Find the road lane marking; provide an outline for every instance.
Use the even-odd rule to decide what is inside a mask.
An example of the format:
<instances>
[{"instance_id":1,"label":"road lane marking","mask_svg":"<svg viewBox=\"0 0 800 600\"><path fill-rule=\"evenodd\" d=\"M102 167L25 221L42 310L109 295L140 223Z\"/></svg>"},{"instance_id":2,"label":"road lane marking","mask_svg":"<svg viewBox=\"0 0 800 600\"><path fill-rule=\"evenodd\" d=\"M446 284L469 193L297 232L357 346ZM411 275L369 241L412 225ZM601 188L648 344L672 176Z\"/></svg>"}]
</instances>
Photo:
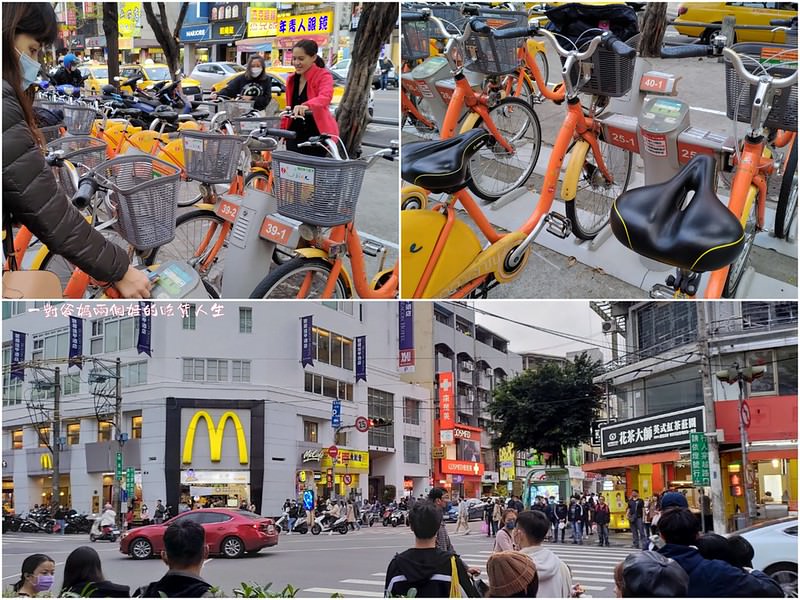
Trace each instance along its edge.
<instances>
[{"instance_id":1,"label":"road lane marking","mask_svg":"<svg viewBox=\"0 0 800 600\"><path fill-rule=\"evenodd\" d=\"M372 597L379 598L384 596L383 592L374 592L357 590L348 590L332 588L315 587L313 588L307 588L302 590L302 592L318 593L330 595L335 594L340 594L346 597Z\"/></svg>"},{"instance_id":2,"label":"road lane marking","mask_svg":"<svg viewBox=\"0 0 800 600\"><path fill-rule=\"evenodd\" d=\"M385 582L371 580L355 579L346 579L344 580L340 580L340 583L348 584L369 585L383 586Z\"/></svg>"}]
</instances>

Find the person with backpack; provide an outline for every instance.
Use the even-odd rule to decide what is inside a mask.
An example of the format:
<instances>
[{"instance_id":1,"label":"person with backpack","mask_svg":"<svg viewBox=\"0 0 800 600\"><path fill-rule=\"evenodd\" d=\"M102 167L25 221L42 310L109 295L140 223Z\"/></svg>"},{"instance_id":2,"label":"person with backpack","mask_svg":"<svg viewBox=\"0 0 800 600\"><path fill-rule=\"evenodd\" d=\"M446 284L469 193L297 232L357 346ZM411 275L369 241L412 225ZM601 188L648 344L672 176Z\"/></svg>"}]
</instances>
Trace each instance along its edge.
<instances>
[{"instance_id":1,"label":"person with backpack","mask_svg":"<svg viewBox=\"0 0 800 600\"><path fill-rule=\"evenodd\" d=\"M480 597L472 582L468 568L454 551L437 549L437 538L442 522L442 513L440 508L429 501L422 501L415 504L409 515L411 529L415 537L414 547L396 555L388 565L384 588L386 597L405 596L414 588L416 597L426 598L459 597Z\"/></svg>"}]
</instances>

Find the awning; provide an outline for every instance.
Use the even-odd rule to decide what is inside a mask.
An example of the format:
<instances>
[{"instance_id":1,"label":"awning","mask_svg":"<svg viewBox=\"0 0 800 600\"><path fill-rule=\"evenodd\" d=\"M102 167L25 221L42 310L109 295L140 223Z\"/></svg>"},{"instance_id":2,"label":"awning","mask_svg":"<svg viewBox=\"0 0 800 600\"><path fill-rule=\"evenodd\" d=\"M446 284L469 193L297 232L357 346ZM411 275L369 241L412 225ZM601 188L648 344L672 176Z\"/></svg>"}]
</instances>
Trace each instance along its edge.
<instances>
[{"instance_id":1,"label":"awning","mask_svg":"<svg viewBox=\"0 0 800 600\"><path fill-rule=\"evenodd\" d=\"M666 452L620 457L583 464L582 469L586 472L594 471L595 472L635 466L643 464L666 463L678 461L680 458L680 452L676 450Z\"/></svg>"},{"instance_id":2,"label":"awning","mask_svg":"<svg viewBox=\"0 0 800 600\"><path fill-rule=\"evenodd\" d=\"M276 38L276 44L278 48L285 49L291 49L295 43L301 40L308 39L312 40L318 44L321 48L327 44L329 40L329 36L326 34L313 34L311 35L287 36Z\"/></svg>"},{"instance_id":3,"label":"awning","mask_svg":"<svg viewBox=\"0 0 800 600\"><path fill-rule=\"evenodd\" d=\"M255 52L271 52L275 37L263 37L261 38L250 38L237 40L235 44L238 51L250 53Z\"/></svg>"}]
</instances>

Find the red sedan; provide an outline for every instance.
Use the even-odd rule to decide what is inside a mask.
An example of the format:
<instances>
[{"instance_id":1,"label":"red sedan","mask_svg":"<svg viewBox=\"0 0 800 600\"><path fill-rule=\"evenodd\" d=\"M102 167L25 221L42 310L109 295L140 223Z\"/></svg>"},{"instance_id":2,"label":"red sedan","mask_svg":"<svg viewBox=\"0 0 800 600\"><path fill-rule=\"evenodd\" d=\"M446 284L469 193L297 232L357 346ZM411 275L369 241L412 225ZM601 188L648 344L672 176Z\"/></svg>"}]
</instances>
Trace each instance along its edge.
<instances>
[{"instance_id":1,"label":"red sedan","mask_svg":"<svg viewBox=\"0 0 800 600\"><path fill-rule=\"evenodd\" d=\"M279 536L272 519L260 516L248 511L233 509L210 508L184 512L163 523L135 528L123 534L120 541L120 552L129 555L135 559L146 559L154 556L158 557L164 548L163 538L166 527L173 523L183 520L191 520L203 526L210 554L218 554L228 558L237 558L246 553L255 554L263 548L277 545Z\"/></svg>"}]
</instances>

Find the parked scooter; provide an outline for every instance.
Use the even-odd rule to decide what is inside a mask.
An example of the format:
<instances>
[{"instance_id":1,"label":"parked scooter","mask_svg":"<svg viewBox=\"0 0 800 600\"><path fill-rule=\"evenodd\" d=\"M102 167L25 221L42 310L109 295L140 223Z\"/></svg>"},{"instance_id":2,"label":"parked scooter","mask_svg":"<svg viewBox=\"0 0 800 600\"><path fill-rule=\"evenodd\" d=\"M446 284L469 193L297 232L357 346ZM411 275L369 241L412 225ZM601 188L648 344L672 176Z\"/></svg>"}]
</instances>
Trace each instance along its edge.
<instances>
[{"instance_id":1,"label":"parked scooter","mask_svg":"<svg viewBox=\"0 0 800 600\"><path fill-rule=\"evenodd\" d=\"M72 514L68 514L66 518L65 529L65 534L81 533L86 534L91 533L92 524L87 515L74 512Z\"/></svg>"},{"instance_id":2,"label":"parked scooter","mask_svg":"<svg viewBox=\"0 0 800 600\"><path fill-rule=\"evenodd\" d=\"M308 532L308 526L305 511L296 505L287 510L284 510L280 518L275 521L275 527L279 534L285 531L290 535L292 532L304 534ZM290 517L293 519L291 530L288 527Z\"/></svg>"},{"instance_id":3,"label":"parked scooter","mask_svg":"<svg viewBox=\"0 0 800 600\"><path fill-rule=\"evenodd\" d=\"M121 533L119 529L115 524L114 526L108 525L101 528L99 516L93 523L90 533L90 541L93 542L107 540L113 543L117 540Z\"/></svg>"},{"instance_id":4,"label":"parked scooter","mask_svg":"<svg viewBox=\"0 0 800 600\"><path fill-rule=\"evenodd\" d=\"M405 524L407 517L407 511L397 508L392 514L390 518L390 524L394 527Z\"/></svg>"},{"instance_id":5,"label":"parked scooter","mask_svg":"<svg viewBox=\"0 0 800 600\"><path fill-rule=\"evenodd\" d=\"M348 527L346 514L333 521L331 515L326 512L316 518L314 523L311 528L311 533L314 535L319 535L320 533L336 531L343 535L347 533Z\"/></svg>"}]
</instances>

